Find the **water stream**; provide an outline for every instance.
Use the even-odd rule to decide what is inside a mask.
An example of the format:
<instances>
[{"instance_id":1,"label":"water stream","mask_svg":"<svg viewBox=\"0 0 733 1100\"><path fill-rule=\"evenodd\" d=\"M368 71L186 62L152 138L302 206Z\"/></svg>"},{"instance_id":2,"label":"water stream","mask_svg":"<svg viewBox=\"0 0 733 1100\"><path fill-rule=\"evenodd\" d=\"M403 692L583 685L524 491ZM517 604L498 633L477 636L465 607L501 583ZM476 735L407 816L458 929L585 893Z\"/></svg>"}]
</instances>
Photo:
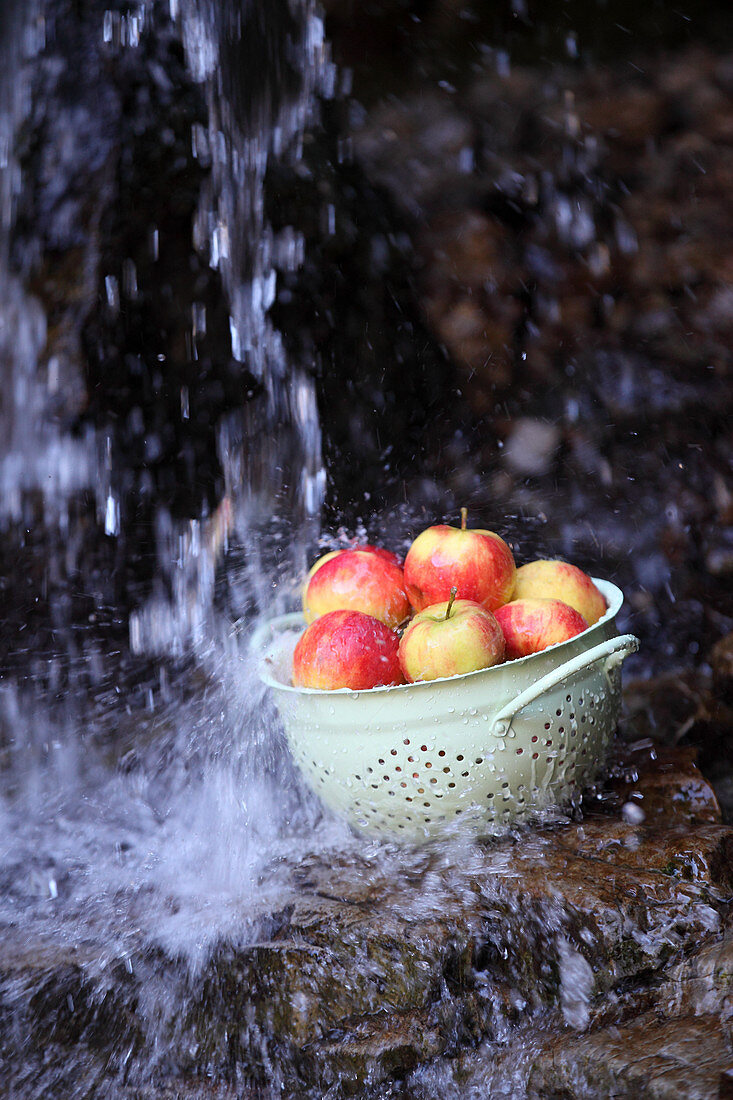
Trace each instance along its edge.
<instances>
[{"instance_id":1,"label":"water stream","mask_svg":"<svg viewBox=\"0 0 733 1100\"><path fill-rule=\"evenodd\" d=\"M129 903L151 890L161 930L170 924L171 896L182 897L176 949L195 954L231 923L240 921L258 869L293 816L314 817L294 783L256 680L248 670L244 623L263 608L291 606L296 579L316 547L325 484L313 378L287 357L268 316L278 269L293 270L303 254L297 231L273 232L264 212L264 178L271 159L297 163L305 128L317 117L316 95L330 96L334 80L320 14L312 2L268 6L174 0L132 6L91 4L83 19L64 3L5 5L0 99L0 349L5 381L0 417L0 516L8 553L35 571L20 591L7 588L7 664L0 689L0 744L2 751L2 920L15 921L21 904L28 920L82 940L90 921L109 929L110 947L128 934L115 897L126 890ZM129 251L110 256L102 242L116 203L136 201L124 191L124 95L141 95L135 122L146 138L184 161L179 174L199 175L188 240L178 241L154 195L127 239ZM165 422L150 423L149 404L173 406L198 507L175 515L169 494L130 470L130 437L139 438L145 466L169 450ZM124 326L154 293L153 282L177 278L184 284L174 336L137 347ZM118 368L116 407L86 401L82 344L95 340ZM185 79L194 122L181 134L163 129L153 98L179 92L172 81ZM214 423L197 378L225 371L230 389ZM72 290L87 296L74 319L81 331L57 333L71 321L48 288ZM207 467L200 469L184 429L197 418L208 435ZM54 269L55 248L82 251L83 280ZM225 583L229 615L216 608L217 572L232 545L237 561ZM76 90L68 67L82 55L89 67L89 85ZM48 143L31 151L18 135L34 125ZM213 326L227 359L212 365L207 338ZM79 189L97 187L98 210L88 213ZM110 112L107 131L90 97L94 93ZM143 559L144 571L125 570L124 558ZM203 273L192 280L177 265L195 266ZM219 296L207 311L213 279ZM27 177L33 154L39 179Z\"/></svg>"}]
</instances>

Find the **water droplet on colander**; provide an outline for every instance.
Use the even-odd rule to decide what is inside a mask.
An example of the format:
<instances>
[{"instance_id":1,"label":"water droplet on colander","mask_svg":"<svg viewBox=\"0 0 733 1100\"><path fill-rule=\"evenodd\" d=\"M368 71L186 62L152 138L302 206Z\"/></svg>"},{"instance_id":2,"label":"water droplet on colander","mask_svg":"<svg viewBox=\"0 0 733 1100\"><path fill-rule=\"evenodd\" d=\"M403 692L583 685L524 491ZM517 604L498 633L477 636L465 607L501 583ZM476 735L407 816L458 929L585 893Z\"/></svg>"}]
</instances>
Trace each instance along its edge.
<instances>
[{"instance_id":1,"label":"water droplet on colander","mask_svg":"<svg viewBox=\"0 0 733 1100\"><path fill-rule=\"evenodd\" d=\"M335 716L335 708L332 704L329 707L329 714L333 716L334 714Z\"/></svg>"},{"instance_id":2,"label":"water droplet on colander","mask_svg":"<svg viewBox=\"0 0 733 1100\"><path fill-rule=\"evenodd\" d=\"M454 714L455 712L455 707L451 706L452 707L448 707L448 713L450 714Z\"/></svg>"}]
</instances>

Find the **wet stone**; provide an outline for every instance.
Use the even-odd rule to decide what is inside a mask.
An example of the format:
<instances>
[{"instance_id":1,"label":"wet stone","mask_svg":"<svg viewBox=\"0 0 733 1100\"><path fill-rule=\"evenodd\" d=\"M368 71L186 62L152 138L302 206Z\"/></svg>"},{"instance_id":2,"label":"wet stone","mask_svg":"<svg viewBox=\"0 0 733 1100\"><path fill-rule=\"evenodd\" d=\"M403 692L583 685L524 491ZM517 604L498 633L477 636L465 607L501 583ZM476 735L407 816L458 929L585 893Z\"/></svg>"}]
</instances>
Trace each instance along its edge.
<instances>
[{"instance_id":1,"label":"wet stone","mask_svg":"<svg viewBox=\"0 0 733 1100\"><path fill-rule=\"evenodd\" d=\"M641 819L647 826L658 822L663 824L720 823L721 811L714 791L697 766L697 749L689 745L672 749L656 744L648 738L629 746L609 783L616 807L623 807L629 803L636 804L642 813Z\"/></svg>"},{"instance_id":2,"label":"wet stone","mask_svg":"<svg viewBox=\"0 0 733 1100\"><path fill-rule=\"evenodd\" d=\"M584 820L515 831L505 838L434 843L418 849L387 847L318 855L271 868L279 900L245 935L217 943L196 969L162 949L145 923L144 898L120 958L111 959L107 938L97 938L92 919L83 949L65 950L53 936L31 941L20 926L3 928L0 958L0 1010L3 1057L18 1096L44 1095L29 1086L35 1075L48 1094L62 1095L70 1065L82 1060L81 1079L100 1095L148 1097L157 1035L169 1037L165 1065L158 1068L161 1089L202 1079L201 1097L222 1095L239 1081L262 1096L387 1095L389 1090L410 1089L435 1058L452 1065L480 1042L495 1060L514 1035L529 1034L538 1057L525 1065L528 1096L681 1096L696 1067L699 1082L722 1070L731 1006L729 901L733 888L733 830L720 824L714 795L697 769L690 750L657 751L648 743L619 751L608 787ZM640 1012L658 1013L643 1033L660 1036L655 1054L667 1092L642 1090L637 1048L629 1041ZM629 823L620 811L636 792L650 810L643 824ZM672 1052L678 1040L691 1050L682 1067ZM557 1020L551 1043L541 1036L549 1018Z\"/></svg>"},{"instance_id":3,"label":"wet stone","mask_svg":"<svg viewBox=\"0 0 733 1100\"><path fill-rule=\"evenodd\" d=\"M719 698L723 701L729 703L733 703L733 632L721 638L712 649L710 657L714 688Z\"/></svg>"},{"instance_id":4,"label":"wet stone","mask_svg":"<svg viewBox=\"0 0 733 1100\"><path fill-rule=\"evenodd\" d=\"M537 1061L530 1074L527 1095L530 1100L548 1100L562 1096L566 1100L592 1100L609 1097L620 1100L713 1100L717 1098L720 1078L730 1065L731 1051L717 1019L707 1016L662 1020L649 1013L627 1027L609 1029L569 1042L560 1041Z\"/></svg>"}]
</instances>

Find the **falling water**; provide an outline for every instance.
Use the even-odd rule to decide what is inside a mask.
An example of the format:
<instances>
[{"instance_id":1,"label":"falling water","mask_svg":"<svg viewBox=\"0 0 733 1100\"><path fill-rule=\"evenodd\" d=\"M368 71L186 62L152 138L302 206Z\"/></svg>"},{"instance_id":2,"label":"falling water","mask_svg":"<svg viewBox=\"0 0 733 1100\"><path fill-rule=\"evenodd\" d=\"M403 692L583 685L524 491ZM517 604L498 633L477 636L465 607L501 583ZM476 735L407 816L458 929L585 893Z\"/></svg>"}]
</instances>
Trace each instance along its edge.
<instances>
[{"instance_id":1,"label":"falling water","mask_svg":"<svg viewBox=\"0 0 733 1100\"><path fill-rule=\"evenodd\" d=\"M262 391L223 419L218 430L218 449L225 480L225 501L219 515L207 527L195 521L184 528L161 519L159 545L164 559L174 563L171 580L175 596L172 605L155 604L132 622L135 644L181 644L181 636L202 643L210 632L215 557L232 535L257 561L248 578L271 575L272 563L264 565L256 551L279 512L298 536L290 540L290 552L279 560L280 575L302 573L307 547L314 544L325 483L314 385L300 364L288 363L280 335L267 316L274 299L277 271L293 271L302 260L302 241L291 227L276 235L268 225L264 207L265 176L271 157L298 159L305 126L314 121L316 94L330 95L333 79L321 17L313 0L274 7L266 19L266 34L287 39L294 73L289 88L270 83L258 90L260 69L248 43L253 24L264 14L234 2L171 0L171 16L180 28L188 67L195 81L205 88L209 128L193 127L193 155L211 169L192 228L195 247L221 275L228 302L232 355L253 374ZM254 595L260 610L272 603L272 592L266 580ZM207 324L202 306L194 315L194 330Z\"/></svg>"},{"instance_id":2,"label":"falling water","mask_svg":"<svg viewBox=\"0 0 733 1100\"><path fill-rule=\"evenodd\" d=\"M44 522L63 528L68 521L66 506L71 495L94 482L95 447L92 439L73 440L56 426L56 406L60 403L58 362L40 362L47 335L47 319L38 301L24 289L21 279L9 269L9 244L16 200L23 181L14 151L16 132L30 111L28 69L45 44L45 25L41 5L33 1L26 5L12 1L0 16L5 23L0 40L0 278L0 360L4 365L3 399L0 403L0 522L21 523L24 511L24 497L35 491L42 493Z\"/></svg>"},{"instance_id":3,"label":"falling water","mask_svg":"<svg viewBox=\"0 0 733 1100\"><path fill-rule=\"evenodd\" d=\"M318 532L324 482L317 407L307 363L290 363L268 315L279 271L293 270L302 259L302 242L294 229L273 233L264 210L264 182L270 160L297 163L304 129L316 119L317 97L331 94L333 76L320 15L313 0L265 7L209 0L100 7L95 48L105 65L122 67L158 35L181 43L190 82L203 93L209 125L193 125L190 149L203 175L190 248L219 277L229 316L231 356L241 373L241 398L215 425L223 493L216 509L181 519L161 499L153 515L155 567L148 590L123 593L122 604L106 611L111 633L95 637L92 623L75 622L68 587L100 584L82 558L90 539L105 548L124 547L137 497L129 487L110 423L85 419L80 346L68 344L69 362L59 363L46 353L50 319L27 285L39 256L24 254L13 240L19 200L24 185L18 135L32 112L32 82L61 63L55 46L65 5L20 2L4 6L0 98L0 355L6 380L0 413L0 522L23 554L29 545L45 572L41 600L51 588L52 642L41 648L32 628L11 655L14 669L0 684L0 761L4 790L0 835L6 873L0 919L13 923L19 902L27 909L28 928L61 928L74 939L94 924L115 952L126 935L116 895L123 890L128 921L148 890L160 899L147 909L158 936L194 958L224 927L240 921L259 866L277 850L278 834L298 820L313 824L314 809L295 786L266 705L247 664L246 632L238 622L271 605L287 607ZM106 315L113 321L139 299L138 272L131 257L119 256L119 267L103 272ZM194 361L208 322L205 303L194 301L186 340ZM216 608L216 585L221 563L233 547L237 559L228 581L230 614ZM271 64L285 66L266 78L249 40L277 53ZM58 127L86 126L88 104L51 120ZM148 226L153 262L168 243L156 224ZM196 417L196 406L182 387L181 419ZM147 78L164 84L167 75L151 66ZM74 156L76 135L68 132L68 156Z\"/></svg>"}]
</instances>

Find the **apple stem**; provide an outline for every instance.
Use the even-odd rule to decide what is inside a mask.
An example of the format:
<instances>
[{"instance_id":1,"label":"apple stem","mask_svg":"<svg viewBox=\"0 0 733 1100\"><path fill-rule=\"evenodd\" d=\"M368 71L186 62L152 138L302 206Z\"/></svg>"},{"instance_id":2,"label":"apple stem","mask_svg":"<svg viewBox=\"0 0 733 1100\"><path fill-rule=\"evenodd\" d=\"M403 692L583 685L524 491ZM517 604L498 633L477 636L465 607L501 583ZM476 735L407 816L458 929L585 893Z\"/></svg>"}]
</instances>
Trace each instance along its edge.
<instances>
[{"instance_id":1,"label":"apple stem","mask_svg":"<svg viewBox=\"0 0 733 1100\"><path fill-rule=\"evenodd\" d=\"M466 530L467 520L467 507L461 507L461 530Z\"/></svg>"},{"instance_id":2,"label":"apple stem","mask_svg":"<svg viewBox=\"0 0 733 1100\"><path fill-rule=\"evenodd\" d=\"M445 617L445 622L449 619L453 605L457 595L457 587L453 586L450 591L450 595L446 610Z\"/></svg>"}]
</instances>

